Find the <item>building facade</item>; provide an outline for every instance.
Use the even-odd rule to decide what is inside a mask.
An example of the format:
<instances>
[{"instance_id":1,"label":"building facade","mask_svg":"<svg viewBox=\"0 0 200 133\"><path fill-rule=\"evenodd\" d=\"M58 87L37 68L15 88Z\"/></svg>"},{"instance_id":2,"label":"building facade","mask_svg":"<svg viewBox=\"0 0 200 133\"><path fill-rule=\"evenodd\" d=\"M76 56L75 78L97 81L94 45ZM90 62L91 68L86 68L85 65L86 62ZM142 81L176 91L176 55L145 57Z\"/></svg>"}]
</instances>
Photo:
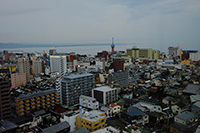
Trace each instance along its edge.
<instances>
[{"instance_id":1,"label":"building facade","mask_svg":"<svg viewBox=\"0 0 200 133\"><path fill-rule=\"evenodd\" d=\"M119 72L114 72L108 75L108 79L107 80L108 84L113 84L111 83L115 84L118 84L124 87L128 87L129 86L128 73L129 75L128 71L117 71Z\"/></svg>"},{"instance_id":2,"label":"building facade","mask_svg":"<svg viewBox=\"0 0 200 133\"><path fill-rule=\"evenodd\" d=\"M11 107L10 92L10 85L9 78L1 76L0 77L0 119L10 119L11 117Z\"/></svg>"},{"instance_id":3,"label":"building facade","mask_svg":"<svg viewBox=\"0 0 200 133\"><path fill-rule=\"evenodd\" d=\"M44 65L45 64L41 61L33 60L33 73L34 75L38 75L42 73L43 73Z\"/></svg>"},{"instance_id":4,"label":"building facade","mask_svg":"<svg viewBox=\"0 0 200 133\"><path fill-rule=\"evenodd\" d=\"M29 58L27 57L23 58L18 58L19 73L21 74L24 73L26 74L26 82L29 82L30 78L30 69Z\"/></svg>"},{"instance_id":5,"label":"building facade","mask_svg":"<svg viewBox=\"0 0 200 133\"><path fill-rule=\"evenodd\" d=\"M79 96L82 95L91 96L92 94L92 89L95 88L95 76L92 74L87 73L85 74L80 74L68 76L64 76L62 79L61 84L61 92L60 94L61 104L67 106L72 106L79 103Z\"/></svg>"},{"instance_id":6,"label":"building facade","mask_svg":"<svg viewBox=\"0 0 200 133\"><path fill-rule=\"evenodd\" d=\"M79 114L77 117L77 129L85 128L85 127L87 128L89 132L91 132L95 131L99 129L105 128L106 118L106 117L105 113L97 110L92 110L92 111L84 113L85 114Z\"/></svg>"},{"instance_id":7,"label":"building facade","mask_svg":"<svg viewBox=\"0 0 200 133\"><path fill-rule=\"evenodd\" d=\"M118 100L118 89L116 88L111 88L108 86L103 86L101 87L100 87L92 89L92 97L96 98L99 103L101 103L105 105L108 104L112 103Z\"/></svg>"},{"instance_id":8,"label":"building facade","mask_svg":"<svg viewBox=\"0 0 200 133\"><path fill-rule=\"evenodd\" d=\"M94 109L99 109L99 103L95 98L83 95L82 94L79 98L79 105L87 108Z\"/></svg>"},{"instance_id":9,"label":"building facade","mask_svg":"<svg viewBox=\"0 0 200 133\"><path fill-rule=\"evenodd\" d=\"M50 64L51 72L59 72L60 76L64 76L66 72L67 68L67 65L66 56L65 56L53 55L55 56L50 56Z\"/></svg>"},{"instance_id":10,"label":"building facade","mask_svg":"<svg viewBox=\"0 0 200 133\"><path fill-rule=\"evenodd\" d=\"M38 108L50 108L54 106L55 104L59 104L59 95L55 89L52 89L48 90L37 92L30 94L20 96L15 99L16 103L16 112L18 116L22 116L26 114L30 113L31 110Z\"/></svg>"},{"instance_id":11,"label":"building facade","mask_svg":"<svg viewBox=\"0 0 200 133\"><path fill-rule=\"evenodd\" d=\"M11 86L12 84L11 88L13 89L20 86L25 84L26 82L26 74L24 73L21 74L17 73L12 73L11 76Z\"/></svg>"}]
</instances>

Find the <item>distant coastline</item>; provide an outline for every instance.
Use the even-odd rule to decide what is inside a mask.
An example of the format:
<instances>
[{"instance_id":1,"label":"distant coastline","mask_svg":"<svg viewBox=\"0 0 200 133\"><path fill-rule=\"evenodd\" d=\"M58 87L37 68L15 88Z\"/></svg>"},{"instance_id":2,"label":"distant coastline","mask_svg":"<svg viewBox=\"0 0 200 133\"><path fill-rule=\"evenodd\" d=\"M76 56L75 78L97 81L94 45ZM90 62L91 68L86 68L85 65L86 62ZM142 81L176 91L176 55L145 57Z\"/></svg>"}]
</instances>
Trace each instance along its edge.
<instances>
[{"instance_id":1,"label":"distant coastline","mask_svg":"<svg viewBox=\"0 0 200 133\"><path fill-rule=\"evenodd\" d=\"M0 43L0 49L4 49L17 48L24 48L39 47L71 47L86 46L109 46L112 44L33 44L29 43L31 44L26 43L28 44L18 43ZM116 44L119 45L129 45L127 44Z\"/></svg>"}]
</instances>

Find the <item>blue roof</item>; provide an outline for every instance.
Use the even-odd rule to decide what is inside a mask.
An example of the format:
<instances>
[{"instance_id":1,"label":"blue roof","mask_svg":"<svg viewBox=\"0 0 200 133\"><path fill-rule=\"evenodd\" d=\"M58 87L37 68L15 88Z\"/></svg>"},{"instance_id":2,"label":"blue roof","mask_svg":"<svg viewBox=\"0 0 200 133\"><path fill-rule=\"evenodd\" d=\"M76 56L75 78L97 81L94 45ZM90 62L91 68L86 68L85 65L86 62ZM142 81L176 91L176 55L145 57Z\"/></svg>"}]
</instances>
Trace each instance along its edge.
<instances>
[{"instance_id":1,"label":"blue roof","mask_svg":"<svg viewBox=\"0 0 200 133\"><path fill-rule=\"evenodd\" d=\"M125 113L131 116L143 116L147 114L141 111L137 108L132 106L130 106L129 105L128 110L130 110L130 112Z\"/></svg>"}]
</instances>

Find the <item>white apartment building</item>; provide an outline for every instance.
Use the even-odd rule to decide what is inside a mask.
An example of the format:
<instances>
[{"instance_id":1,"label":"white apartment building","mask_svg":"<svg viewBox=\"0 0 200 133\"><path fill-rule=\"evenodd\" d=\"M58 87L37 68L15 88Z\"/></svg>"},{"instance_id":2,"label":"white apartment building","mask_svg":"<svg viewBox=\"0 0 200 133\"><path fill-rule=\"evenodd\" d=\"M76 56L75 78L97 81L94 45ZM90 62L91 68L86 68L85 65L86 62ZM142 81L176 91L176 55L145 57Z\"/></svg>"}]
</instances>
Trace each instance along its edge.
<instances>
[{"instance_id":1,"label":"white apartment building","mask_svg":"<svg viewBox=\"0 0 200 133\"><path fill-rule=\"evenodd\" d=\"M66 72L67 68L67 64L66 57L65 55L59 56L61 55L54 55L50 56L50 64L51 72L59 72L60 76L64 76Z\"/></svg>"},{"instance_id":2,"label":"white apartment building","mask_svg":"<svg viewBox=\"0 0 200 133\"><path fill-rule=\"evenodd\" d=\"M38 75L43 72L43 66L42 61L33 60L33 73L34 75Z\"/></svg>"},{"instance_id":3,"label":"white apartment building","mask_svg":"<svg viewBox=\"0 0 200 133\"><path fill-rule=\"evenodd\" d=\"M26 75L26 82L29 82L30 78L30 69L29 58L27 57L25 58L21 57L23 58L18 58L19 73L20 74L25 73Z\"/></svg>"},{"instance_id":4,"label":"white apartment building","mask_svg":"<svg viewBox=\"0 0 200 133\"><path fill-rule=\"evenodd\" d=\"M81 95L79 98L79 105L87 108L94 109L98 109L99 107L99 102L94 98L89 96Z\"/></svg>"}]
</instances>

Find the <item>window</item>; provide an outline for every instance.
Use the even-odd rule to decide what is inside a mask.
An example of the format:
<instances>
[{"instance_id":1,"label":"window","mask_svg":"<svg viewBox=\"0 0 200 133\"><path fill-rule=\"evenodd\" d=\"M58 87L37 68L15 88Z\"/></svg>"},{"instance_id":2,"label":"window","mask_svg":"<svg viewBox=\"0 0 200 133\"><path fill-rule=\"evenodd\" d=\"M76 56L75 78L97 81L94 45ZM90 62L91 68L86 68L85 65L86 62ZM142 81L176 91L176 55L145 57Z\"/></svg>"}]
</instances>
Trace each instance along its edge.
<instances>
[{"instance_id":1,"label":"window","mask_svg":"<svg viewBox=\"0 0 200 133\"><path fill-rule=\"evenodd\" d=\"M94 125L95 127L99 125L99 123L97 123Z\"/></svg>"},{"instance_id":2,"label":"window","mask_svg":"<svg viewBox=\"0 0 200 133\"><path fill-rule=\"evenodd\" d=\"M104 122L106 120L102 119L101 122Z\"/></svg>"}]
</instances>

